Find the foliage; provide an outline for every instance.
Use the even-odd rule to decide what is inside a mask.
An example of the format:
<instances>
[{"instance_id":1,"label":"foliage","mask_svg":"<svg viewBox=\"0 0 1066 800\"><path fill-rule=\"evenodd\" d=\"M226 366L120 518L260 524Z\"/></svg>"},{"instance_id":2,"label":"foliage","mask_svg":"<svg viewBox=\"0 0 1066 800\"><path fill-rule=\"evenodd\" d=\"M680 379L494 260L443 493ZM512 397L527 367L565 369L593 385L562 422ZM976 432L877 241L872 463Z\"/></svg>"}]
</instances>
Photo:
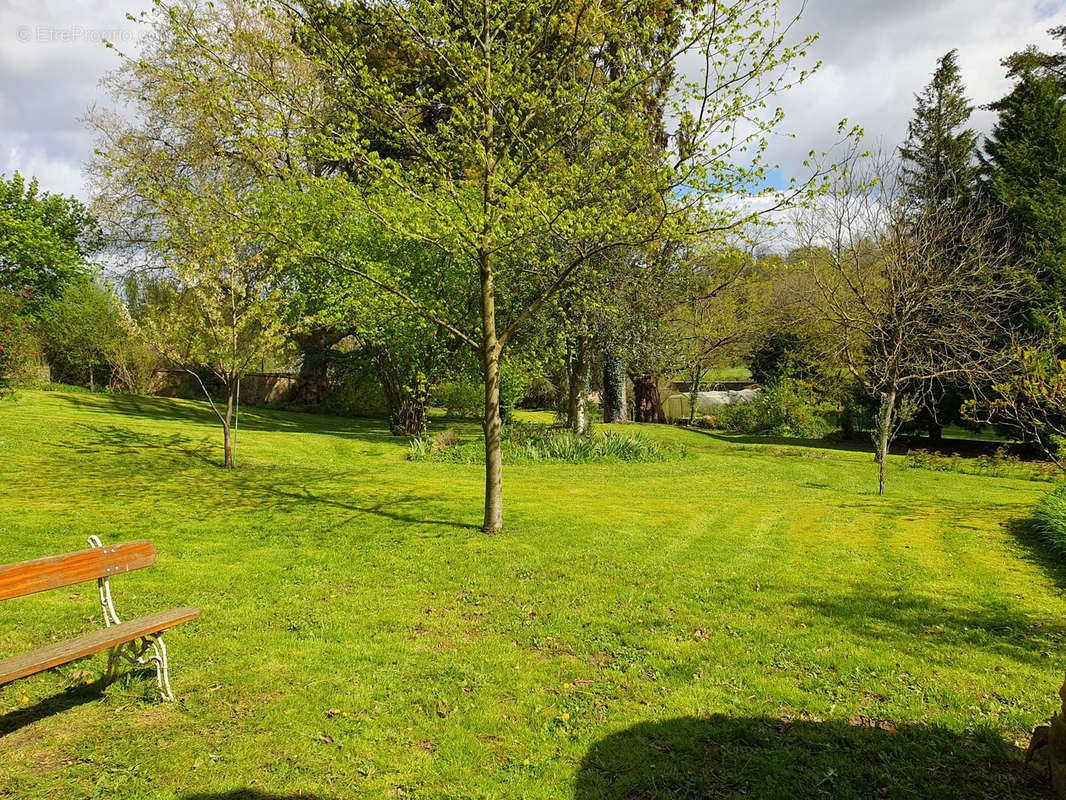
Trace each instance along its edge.
<instances>
[{"instance_id":1,"label":"foliage","mask_svg":"<svg viewBox=\"0 0 1066 800\"><path fill-rule=\"evenodd\" d=\"M983 161L988 194L1005 215L1012 247L1019 260L1030 272L1037 285L1038 304L1052 314L1056 306L1066 306L1066 221L1060 211L1066 202L1066 102L1062 97L1062 85L1057 79L1026 72L1008 95L989 106L999 114L992 133L985 141Z\"/></svg>"},{"instance_id":2,"label":"foliage","mask_svg":"<svg viewBox=\"0 0 1066 800\"><path fill-rule=\"evenodd\" d=\"M1033 526L1036 532L1061 556L1066 556L1066 485L1061 484L1052 491L1044 496L1036 505L1033 510Z\"/></svg>"},{"instance_id":3,"label":"foliage","mask_svg":"<svg viewBox=\"0 0 1066 800\"><path fill-rule=\"evenodd\" d=\"M0 175L0 288L12 292L32 291L32 295L26 295L27 306L24 313L35 315L50 302L60 297L68 286L86 280L90 271L89 257L102 246L101 232L95 220L75 198L41 192L36 178L28 182L16 171L9 180Z\"/></svg>"},{"instance_id":4,"label":"foliage","mask_svg":"<svg viewBox=\"0 0 1066 800\"><path fill-rule=\"evenodd\" d=\"M551 426L513 421L503 426L503 452L507 463L520 464L553 461L572 463L609 462L657 462L684 457L686 448L665 447L639 433L585 435ZM463 441L453 431L447 430L431 439L417 437L411 440L407 458L414 461L434 461L458 463L481 463L485 455L476 440Z\"/></svg>"},{"instance_id":5,"label":"foliage","mask_svg":"<svg viewBox=\"0 0 1066 800\"><path fill-rule=\"evenodd\" d=\"M770 333L763 342L754 348L748 361L752 380L763 385L768 385L787 375L801 379L809 376L815 369L817 357L812 350L812 344L794 330L778 330Z\"/></svg>"},{"instance_id":6,"label":"foliage","mask_svg":"<svg viewBox=\"0 0 1066 800\"><path fill-rule=\"evenodd\" d=\"M839 410L838 404L826 395L825 390L814 382L785 375L764 388L762 394L754 401L720 406L712 413L696 420L696 426L746 433L758 433L812 439L821 438L833 430L832 416Z\"/></svg>"},{"instance_id":7,"label":"foliage","mask_svg":"<svg viewBox=\"0 0 1066 800\"><path fill-rule=\"evenodd\" d=\"M990 396L967 404L971 416L994 422L1018 433L1024 440L1038 445L1061 469L1066 470L1066 462L1061 445L1066 436L1066 418L1062 412L1066 407L1066 360L1062 355L1066 350L1066 313L1056 309L1047 322L1043 337L1035 345L1021 346L1016 350L1014 368L1011 376L994 386Z\"/></svg>"}]
</instances>

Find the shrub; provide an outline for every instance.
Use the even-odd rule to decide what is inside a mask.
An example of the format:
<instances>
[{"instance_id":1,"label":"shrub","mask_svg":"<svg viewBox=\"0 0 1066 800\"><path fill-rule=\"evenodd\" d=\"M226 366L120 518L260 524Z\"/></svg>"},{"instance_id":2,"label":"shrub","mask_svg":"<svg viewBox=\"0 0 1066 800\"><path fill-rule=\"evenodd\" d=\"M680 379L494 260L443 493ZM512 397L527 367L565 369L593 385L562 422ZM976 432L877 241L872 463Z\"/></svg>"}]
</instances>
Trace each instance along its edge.
<instances>
[{"instance_id":1,"label":"shrub","mask_svg":"<svg viewBox=\"0 0 1066 800\"><path fill-rule=\"evenodd\" d=\"M804 438L822 438L834 428L829 418L836 410L837 406L818 389L812 382L789 377L783 377L767 387L758 399L750 403L737 403L716 407L714 415L697 420L697 427L715 428L743 433L761 433Z\"/></svg>"},{"instance_id":2,"label":"shrub","mask_svg":"<svg viewBox=\"0 0 1066 800\"><path fill-rule=\"evenodd\" d=\"M440 384L431 391L430 404L437 407L444 408L448 417L469 417L478 416L484 404L484 394L481 383L449 381Z\"/></svg>"},{"instance_id":3,"label":"shrub","mask_svg":"<svg viewBox=\"0 0 1066 800\"><path fill-rule=\"evenodd\" d=\"M67 287L61 298L48 305L40 318L53 371L67 382L88 382L90 389L94 389L100 376L106 386L114 366L119 361L119 352L132 333L127 324L123 306L110 289L91 281L85 281Z\"/></svg>"},{"instance_id":4,"label":"shrub","mask_svg":"<svg viewBox=\"0 0 1066 800\"><path fill-rule=\"evenodd\" d=\"M719 429L742 433L754 433L765 429L764 422L760 407L760 401L750 403L737 403L716 408L715 418Z\"/></svg>"},{"instance_id":5,"label":"shrub","mask_svg":"<svg viewBox=\"0 0 1066 800\"><path fill-rule=\"evenodd\" d=\"M1062 484L1042 498L1033 511L1034 529L1059 555L1066 556L1066 484Z\"/></svg>"},{"instance_id":6,"label":"shrub","mask_svg":"<svg viewBox=\"0 0 1066 800\"><path fill-rule=\"evenodd\" d=\"M766 431L781 435L812 439L821 438L835 428L829 421L829 417L837 408L812 382L785 376L771 384L757 402L761 409Z\"/></svg>"}]
</instances>

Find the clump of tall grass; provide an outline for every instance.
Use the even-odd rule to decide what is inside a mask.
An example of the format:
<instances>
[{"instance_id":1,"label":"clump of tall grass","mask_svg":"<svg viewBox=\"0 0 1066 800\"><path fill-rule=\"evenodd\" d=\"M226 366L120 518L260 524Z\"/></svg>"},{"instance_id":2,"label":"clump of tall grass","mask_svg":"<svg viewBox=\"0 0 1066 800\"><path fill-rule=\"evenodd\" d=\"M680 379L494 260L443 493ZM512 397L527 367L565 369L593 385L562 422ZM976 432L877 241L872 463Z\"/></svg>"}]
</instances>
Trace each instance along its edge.
<instances>
[{"instance_id":1,"label":"clump of tall grass","mask_svg":"<svg viewBox=\"0 0 1066 800\"><path fill-rule=\"evenodd\" d=\"M1061 484L1051 492L1043 497L1037 504L1033 512L1033 528L1059 555L1066 556L1066 484Z\"/></svg>"},{"instance_id":2,"label":"clump of tall grass","mask_svg":"<svg viewBox=\"0 0 1066 800\"><path fill-rule=\"evenodd\" d=\"M1045 462L1029 462L1009 453L1006 447L1001 447L991 454L984 454L974 457L965 457L955 454L949 456L938 452L919 449L911 450L907 456L907 465L912 468L993 477L1008 477L1032 480L1054 480L1059 470L1052 464Z\"/></svg>"},{"instance_id":3,"label":"clump of tall grass","mask_svg":"<svg viewBox=\"0 0 1066 800\"><path fill-rule=\"evenodd\" d=\"M660 462L685 456L685 447L668 448L638 433L582 435L544 425L516 422L504 426L502 434L502 447L506 463L535 463L545 461L572 463L611 462ZM412 440L407 454L408 460L462 463L484 463L484 447L480 438L462 441L456 436L443 443L439 434L435 440L417 438Z\"/></svg>"}]
</instances>

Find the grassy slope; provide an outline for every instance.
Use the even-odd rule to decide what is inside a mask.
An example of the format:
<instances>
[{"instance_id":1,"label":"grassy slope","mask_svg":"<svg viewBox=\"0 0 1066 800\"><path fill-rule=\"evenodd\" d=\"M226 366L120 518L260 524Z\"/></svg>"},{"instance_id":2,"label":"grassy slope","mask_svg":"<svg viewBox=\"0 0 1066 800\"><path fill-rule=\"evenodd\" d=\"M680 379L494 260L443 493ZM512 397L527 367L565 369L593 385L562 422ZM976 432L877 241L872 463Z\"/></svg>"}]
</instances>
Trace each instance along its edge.
<instances>
[{"instance_id":1,"label":"grassy slope","mask_svg":"<svg viewBox=\"0 0 1066 800\"><path fill-rule=\"evenodd\" d=\"M492 538L479 534L481 467L404 461L405 446L376 423L254 410L242 416L236 472L216 469L219 436L202 404L149 398L27 392L0 407L0 563L81 548L91 532L113 541L149 536L160 551L156 567L114 581L118 611L130 616L176 605L199 604L205 616L169 634L176 704L158 705L147 673L101 687L102 656L0 688L0 798L254 797L230 793L245 786L284 797L530 797L872 796L1044 796L1019 773L1017 743L1050 711L1063 666L1066 570L1037 552L1019 523L1048 484L889 468L889 496L878 499L868 453L753 443L672 428L644 428L691 448L682 462L634 466L514 466L505 471L507 533ZM2 604L0 657L92 626L98 612L91 584Z\"/></svg>"}]
</instances>

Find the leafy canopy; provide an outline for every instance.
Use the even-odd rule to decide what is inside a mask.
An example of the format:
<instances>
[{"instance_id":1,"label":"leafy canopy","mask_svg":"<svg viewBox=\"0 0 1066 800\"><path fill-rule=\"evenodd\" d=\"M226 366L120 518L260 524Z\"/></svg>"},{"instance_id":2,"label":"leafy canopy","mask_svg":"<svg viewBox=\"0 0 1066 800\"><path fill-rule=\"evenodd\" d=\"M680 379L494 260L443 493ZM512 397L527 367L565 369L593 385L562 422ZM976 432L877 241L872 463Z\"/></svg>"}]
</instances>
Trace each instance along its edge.
<instances>
[{"instance_id":1,"label":"leafy canopy","mask_svg":"<svg viewBox=\"0 0 1066 800\"><path fill-rule=\"evenodd\" d=\"M89 257L102 246L102 237L96 221L76 198L42 192L35 178L28 181L16 171L9 180L0 175L0 287L15 292L27 290L35 301L28 304L26 311L34 312L48 302L61 296L67 286L85 278L90 270Z\"/></svg>"}]
</instances>

